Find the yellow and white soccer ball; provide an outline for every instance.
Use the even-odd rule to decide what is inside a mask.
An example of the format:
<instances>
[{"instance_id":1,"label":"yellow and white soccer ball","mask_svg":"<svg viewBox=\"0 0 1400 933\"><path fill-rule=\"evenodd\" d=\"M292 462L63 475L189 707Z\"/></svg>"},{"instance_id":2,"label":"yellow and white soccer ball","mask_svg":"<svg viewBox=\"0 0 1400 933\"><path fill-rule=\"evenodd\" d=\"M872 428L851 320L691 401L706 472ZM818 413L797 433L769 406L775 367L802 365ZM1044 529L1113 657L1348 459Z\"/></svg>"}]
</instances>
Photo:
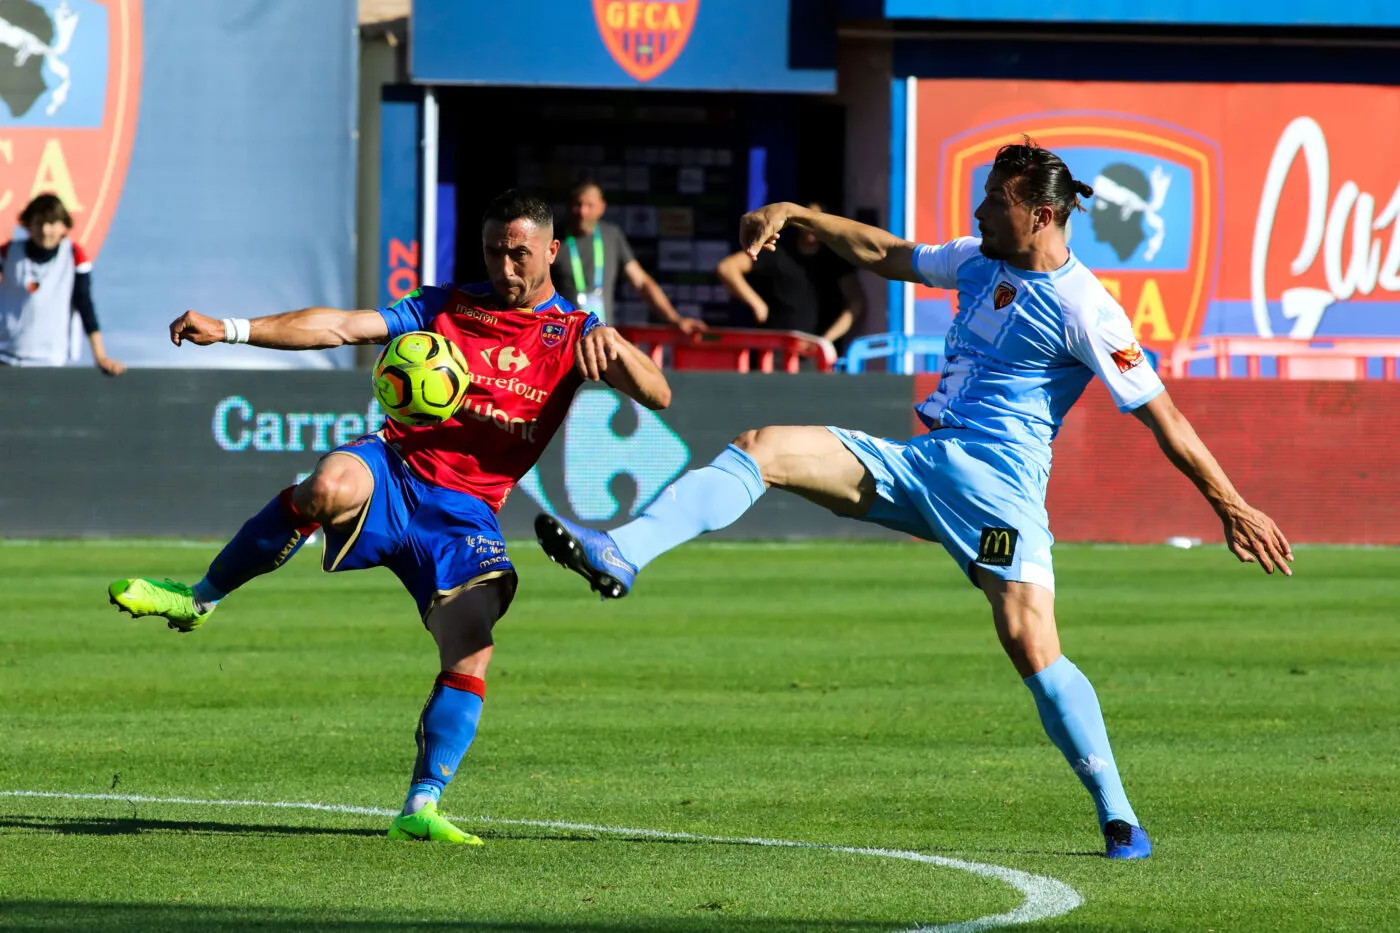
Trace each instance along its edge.
<instances>
[{"instance_id":1,"label":"yellow and white soccer ball","mask_svg":"<svg viewBox=\"0 0 1400 933\"><path fill-rule=\"evenodd\" d=\"M373 370L373 388L376 400L391 419L410 426L429 426L439 424L454 415L465 397L470 381L470 373L465 359L455 344L439 334L425 331L414 331L402 335L389 342L380 353Z\"/></svg>"}]
</instances>

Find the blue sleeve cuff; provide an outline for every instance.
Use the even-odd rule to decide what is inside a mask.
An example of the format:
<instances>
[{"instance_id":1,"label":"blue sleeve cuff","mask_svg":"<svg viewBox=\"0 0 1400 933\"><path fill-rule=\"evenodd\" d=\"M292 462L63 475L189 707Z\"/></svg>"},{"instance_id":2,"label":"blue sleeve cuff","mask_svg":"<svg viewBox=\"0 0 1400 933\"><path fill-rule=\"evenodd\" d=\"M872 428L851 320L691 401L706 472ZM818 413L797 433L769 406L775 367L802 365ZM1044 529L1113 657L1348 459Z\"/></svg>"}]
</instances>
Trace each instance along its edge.
<instances>
[{"instance_id":1,"label":"blue sleeve cuff","mask_svg":"<svg viewBox=\"0 0 1400 933\"><path fill-rule=\"evenodd\" d=\"M912 267L915 274L920 283L929 287L936 287L925 275L921 268L920 261L922 257L934 251L934 247L927 244L917 244L914 250L912 260Z\"/></svg>"},{"instance_id":2,"label":"blue sleeve cuff","mask_svg":"<svg viewBox=\"0 0 1400 933\"><path fill-rule=\"evenodd\" d=\"M1157 397L1165 390L1165 385L1159 382L1156 387L1137 399L1128 403L1119 406L1120 413L1128 413L1141 407Z\"/></svg>"},{"instance_id":3,"label":"blue sleeve cuff","mask_svg":"<svg viewBox=\"0 0 1400 933\"><path fill-rule=\"evenodd\" d=\"M392 340L405 333L427 329L428 323L444 303L448 293L439 288L423 287L408 294L384 308L377 309L385 321L388 331L388 339Z\"/></svg>"}]
</instances>

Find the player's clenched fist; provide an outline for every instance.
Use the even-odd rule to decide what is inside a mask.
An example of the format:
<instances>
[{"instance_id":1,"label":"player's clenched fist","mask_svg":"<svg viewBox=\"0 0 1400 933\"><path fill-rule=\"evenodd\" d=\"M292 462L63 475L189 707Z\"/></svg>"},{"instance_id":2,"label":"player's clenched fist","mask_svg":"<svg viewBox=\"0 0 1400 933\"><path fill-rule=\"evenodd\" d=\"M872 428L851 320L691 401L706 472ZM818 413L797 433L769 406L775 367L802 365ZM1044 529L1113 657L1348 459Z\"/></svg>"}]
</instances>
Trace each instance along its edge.
<instances>
[{"instance_id":1,"label":"player's clenched fist","mask_svg":"<svg viewBox=\"0 0 1400 933\"><path fill-rule=\"evenodd\" d=\"M775 250L779 234L789 219L789 204L778 203L767 205L742 216L740 224L740 243L751 259L756 261L761 250Z\"/></svg>"},{"instance_id":2,"label":"player's clenched fist","mask_svg":"<svg viewBox=\"0 0 1400 933\"><path fill-rule=\"evenodd\" d=\"M614 328L602 324L593 328L575 344L575 356L576 366L580 374L589 381L600 381L610 362L617 359L623 347L622 339Z\"/></svg>"},{"instance_id":3,"label":"player's clenched fist","mask_svg":"<svg viewBox=\"0 0 1400 933\"><path fill-rule=\"evenodd\" d=\"M170 334L172 342L178 347L185 341L189 341L199 346L205 346L225 340L225 326L222 321L206 316L190 309L170 324Z\"/></svg>"}]
</instances>

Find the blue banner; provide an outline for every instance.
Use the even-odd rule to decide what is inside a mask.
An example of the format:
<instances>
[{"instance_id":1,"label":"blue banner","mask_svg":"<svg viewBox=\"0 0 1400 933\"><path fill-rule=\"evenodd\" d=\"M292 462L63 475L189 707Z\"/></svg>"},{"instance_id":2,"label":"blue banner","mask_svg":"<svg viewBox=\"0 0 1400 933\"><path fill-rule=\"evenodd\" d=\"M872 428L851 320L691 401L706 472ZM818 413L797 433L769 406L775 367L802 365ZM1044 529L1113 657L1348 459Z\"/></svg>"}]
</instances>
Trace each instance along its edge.
<instances>
[{"instance_id":1,"label":"blue banner","mask_svg":"<svg viewBox=\"0 0 1400 933\"><path fill-rule=\"evenodd\" d=\"M788 0L558 0L533 4L527 16L510 4L463 2L459 0L415 0L412 12L411 74L416 82L554 86L819 92L835 91L835 70L793 68L790 35L795 32Z\"/></svg>"},{"instance_id":2,"label":"blue banner","mask_svg":"<svg viewBox=\"0 0 1400 933\"><path fill-rule=\"evenodd\" d=\"M378 301L381 306L397 301L420 286L421 255L420 251L421 187L420 147L422 111L422 92L419 88L391 86L384 88L381 103L380 204L380 287Z\"/></svg>"},{"instance_id":3,"label":"blue banner","mask_svg":"<svg viewBox=\"0 0 1400 933\"><path fill-rule=\"evenodd\" d=\"M891 19L913 19L1092 22L1281 26L1400 26L1400 5L1391 0L1351 0L1345 4L1323 0L1275 0L1269 4L1245 0L1182 0L1169 4L1146 4L1132 0L1003 0L992 5L978 0L884 0L884 16Z\"/></svg>"}]
</instances>

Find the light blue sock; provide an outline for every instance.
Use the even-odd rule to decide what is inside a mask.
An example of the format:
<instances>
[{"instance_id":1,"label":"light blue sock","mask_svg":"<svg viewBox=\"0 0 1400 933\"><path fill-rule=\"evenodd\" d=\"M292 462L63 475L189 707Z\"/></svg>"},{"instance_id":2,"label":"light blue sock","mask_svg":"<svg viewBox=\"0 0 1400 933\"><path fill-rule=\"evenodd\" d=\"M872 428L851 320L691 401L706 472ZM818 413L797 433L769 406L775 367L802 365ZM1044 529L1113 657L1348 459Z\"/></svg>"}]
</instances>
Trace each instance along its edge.
<instances>
[{"instance_id":1,"label":"light blue sock","mask_svg":"<svg viewBox=\"0 0 1400 933\"><path fill-rule=\"evenodd\" d=\"M732 524L753 505L766 489L758 464L743 449L730 445L706 467L688 472L670 486L635 520L612 531L611 535L624 559L640 569L661 554L704 533L720 529Z\"/></svg>"},{"instance_id":2,"label":"light blue sock","mask_svg":"<svg viewBox=\"0 0 1400 933\"><path fill-rule=\"evenodd\" d=\"M1133 825L1140 825L1126 795L1113 756L1097 696L1090 682L1076 666L1062 655L1049 666L1024 681L1034 697L1046 733L1067 760L1093 798L1101 826L1110 820L1121 819Z\"/></svg>"}]
</instances>

